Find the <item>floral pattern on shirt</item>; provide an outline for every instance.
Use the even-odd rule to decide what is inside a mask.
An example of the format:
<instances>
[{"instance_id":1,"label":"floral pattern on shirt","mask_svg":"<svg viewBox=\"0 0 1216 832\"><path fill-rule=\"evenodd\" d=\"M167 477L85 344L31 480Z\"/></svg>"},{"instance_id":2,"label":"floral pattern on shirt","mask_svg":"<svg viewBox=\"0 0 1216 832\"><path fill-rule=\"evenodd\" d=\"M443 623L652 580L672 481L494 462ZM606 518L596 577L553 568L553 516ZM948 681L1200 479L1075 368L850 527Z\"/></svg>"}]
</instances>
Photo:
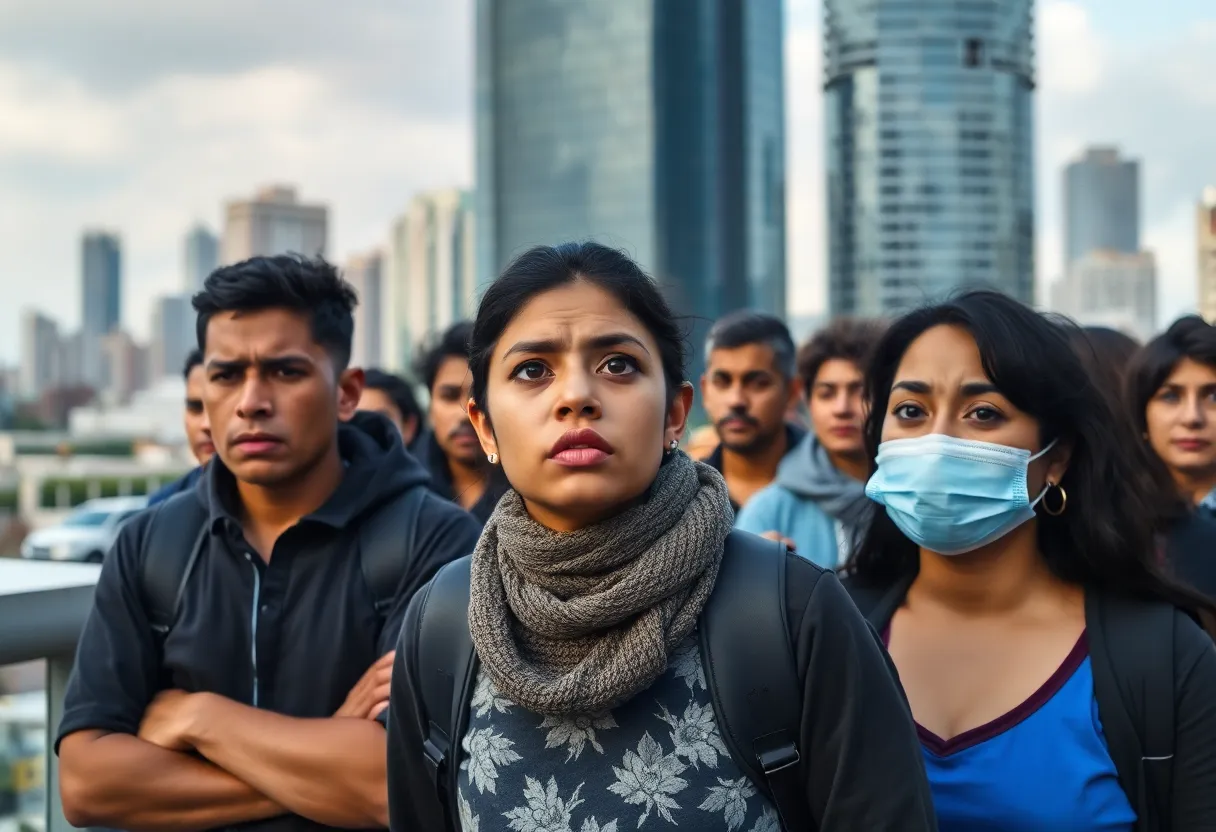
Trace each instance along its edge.
<instances>
[{"instance_id":1,"label":"floral pattern on shirt","mask_svg":"<svg viewBox=\"0 0 1216 832\"><path fill-rule=\"evenodd\" d=\"M502 829L514 832L611 832L678 827L706 832L780 832L777 816L770 804L732 759L719 732L695 634L674 651L667 671L646 691L611 712L567 717L545 716L529 712L502 695L484 673L479 674L470 708L468 730L463 740L457 805L461 832Z\"/></svg>"}]
</instances>

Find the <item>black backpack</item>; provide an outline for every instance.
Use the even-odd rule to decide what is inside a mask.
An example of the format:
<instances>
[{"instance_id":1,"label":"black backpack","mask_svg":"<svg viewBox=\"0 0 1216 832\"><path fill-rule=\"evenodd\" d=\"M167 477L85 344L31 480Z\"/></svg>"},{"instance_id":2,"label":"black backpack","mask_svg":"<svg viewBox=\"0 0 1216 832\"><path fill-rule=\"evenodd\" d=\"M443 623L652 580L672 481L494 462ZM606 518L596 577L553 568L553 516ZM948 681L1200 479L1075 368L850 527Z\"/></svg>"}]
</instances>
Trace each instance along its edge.
<instances>
[{"instance_id":1,"label":"black backpack","mask_svg":"<svg viewBox=\"0 0 1216 832\"><path fill-rule=\"evenodd\" d=\"M789 832L813 829L801 777L802 752L798 745L804 686L798 675L786 615L785 579L787 551L785 546L736 530L729 535L715 588L699 622L700 653L720 732L733 760L776 808L783 828ZM444 566L424 592L417 647L419 680L414 706L426 724L423 754L450 828L454 828L458 767L451 758L452 738L464 737L478 664L468 627L470 559L466 557Z\"/></svg>"},{"instance_id":2,"label":"black backpack","mask_svg":"<svg viewBox=\"0 0 1216 832\"><path fill-rule=\"evenodd\" d=\"M1137 832L1155 832L1172 828L1170 819L1175 743L1175 689L1174 644L1177 613L1173 606L1087 591L1085 607L1087 634L1095 692L1110 753L1126 795L1138 815ZM858 586L848 578L844 583L858 608L877 631L882 632L905 597L910 581L882 590Z\"/></svg>"},{"instance_id":3,"label":"black backpack","mask_svg":"<svg viewBox=\"0 0 1216 832\"><path fill-rule=\"evenodd\" d=\"M187 490L153 507L143 532L140 583L148 616L160 650L176 619L181 600L193 569L208 540L208 512L193 490ZM414 548L415 532L423 501L429 492L424 486L414 486L380 507L360 525L358 546L361 569L382 628L396 596L404 563Z\"/></svg>"}]
</instances>

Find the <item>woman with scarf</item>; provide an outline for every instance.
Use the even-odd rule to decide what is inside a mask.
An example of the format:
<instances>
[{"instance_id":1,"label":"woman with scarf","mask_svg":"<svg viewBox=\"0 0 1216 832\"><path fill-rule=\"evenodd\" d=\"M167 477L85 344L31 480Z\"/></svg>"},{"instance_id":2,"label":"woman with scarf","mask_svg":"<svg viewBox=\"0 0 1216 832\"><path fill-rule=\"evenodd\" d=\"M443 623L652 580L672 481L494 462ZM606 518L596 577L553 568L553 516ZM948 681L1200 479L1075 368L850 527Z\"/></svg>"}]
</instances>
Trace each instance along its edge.
<instances>
[{"instance_id":1,"label":"woman with scarf","mask_svg":"<svg viewBox=\"0 0 1216 832\"><path fill-rule=\"evenodd\" d=\"M866 493L882 507L875 512L846 580L859 607L887 642L917 723L942 832L1118 832L1210 829L1216 816L1216 651L1197 621L1212 622L1212 603L1164 577L1153 559L1153 513L1128 420L1117 416L1071 346L1065 328L1000 293L976 292L908 314L893 325L874 352L867 378L867 446L877 450Z\"/></svg>"},{"instance_id":2,"label":"woman with scarf","mask_svg":"<svg viewBox=\"0 0 1216 832\"><path fill-rule=\"evenodd\" d=\"M722 678L703 662L697 636L724 569L724 552L739 544L722 476L678 450L692 401L679 325L653 282L626 255L595 243L536 248L522 255L488 288L481 303L470 346L473 386L469 412L491 464L500 465L512 487L490 518L470 562L451 564L417 595L407 613L393 672L389 713L388 770L391 828L400 832L509 829L521 832L620 832L641 827L776 832L784 827L774 797L749 776L763 750L720 729L720 699L759 708L766 693L753 678ZM831 573L747 535L772 550L785 578L762 606L782 611L796 675L797 752L784 762L803 822L784 821L786 830L932 830L935 822L910 714L881 645ZM467 575L467 638L475 654L466 672L445 656L429 622L453 573ZM427 688L444 683L438 702L455 701L457 727L447 755L435 749L447 726L432 710ZM743 633L732 648L738 653L767 648Z\"/></svg>"}]
</instances>

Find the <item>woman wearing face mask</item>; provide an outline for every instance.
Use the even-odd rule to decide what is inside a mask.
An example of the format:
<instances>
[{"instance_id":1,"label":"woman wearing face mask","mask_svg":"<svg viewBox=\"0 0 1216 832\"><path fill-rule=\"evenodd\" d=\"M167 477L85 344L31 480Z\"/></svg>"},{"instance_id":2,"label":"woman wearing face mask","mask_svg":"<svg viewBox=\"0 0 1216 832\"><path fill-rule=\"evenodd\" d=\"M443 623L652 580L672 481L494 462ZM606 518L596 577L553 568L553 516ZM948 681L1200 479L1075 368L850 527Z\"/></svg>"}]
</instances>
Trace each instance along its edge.
<instances>
[{"instance_id":1,"label":"woman wearing face mask","mask_svg":"<svg viewBox=\"0 0 1216 832\"><path fill-rule=\"evenodd\" d=\"M536 248L522 255L486 290L471 341L472 398L468 410L491 464L500 465L512 487L491 516L473 557L449 565L417 596L406 615L392 678L388 747L390 817L393 830L514 830L518 832L619 832L644 826L748 832L934 828L931 802L909 712L876 637L833 576L775 544L732 530L729 497L722 477L677 449L693 397L683 374L684 346L679 327L653 282L622 253L588 243ZM790 712L789 732L741 728L781 710ZM742 607L731 600L769 569L775 579ZM788 667L789 688L759 678ZM757 655L765 661L740 672Z\"/></svg>"},{"instance_id":2,"label":"woman wearing face mask","mask_svg":"<svg viewBox=\"0 0 1216 832\"><path fill-rule=\"evenodd\" d=\"M1116 418L1106 397L1092 384L1062 328L1006 296L982 292L908 314L880 342L868 375L868 444L878 450L867 493L880 505L851 568L850 587L859 606L887 641L916 720L942 831L1042 832L1100 830L1191 830L1211 827L1216 817L1216 649L1189 614L1211 617L1210 603L1164 578L1152 562L1151 505L1136 485L1127 422Z\"/></svg>"}]
</instances>

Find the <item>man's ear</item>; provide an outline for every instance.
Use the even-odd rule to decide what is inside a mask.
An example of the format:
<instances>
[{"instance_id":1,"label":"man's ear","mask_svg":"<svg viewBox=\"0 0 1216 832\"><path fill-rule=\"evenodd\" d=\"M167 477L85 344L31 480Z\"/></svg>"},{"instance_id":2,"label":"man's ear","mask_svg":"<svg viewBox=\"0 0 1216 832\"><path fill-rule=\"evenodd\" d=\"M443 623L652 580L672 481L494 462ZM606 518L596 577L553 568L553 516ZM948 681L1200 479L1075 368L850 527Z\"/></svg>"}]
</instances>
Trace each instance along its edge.
<instances>
[{"instance_id":1,"label":"man's ear","mask_svg":"<svg viewBox=\"0 0 1216 832\"><path fill-rule=\"evenodd\" d=\"M357 411L365 384L365 377L363 369L355 367L346 369L339 375L337 389L337 404L338 418L342 421L349 421Z\"/></svg>"}]
</instances>

